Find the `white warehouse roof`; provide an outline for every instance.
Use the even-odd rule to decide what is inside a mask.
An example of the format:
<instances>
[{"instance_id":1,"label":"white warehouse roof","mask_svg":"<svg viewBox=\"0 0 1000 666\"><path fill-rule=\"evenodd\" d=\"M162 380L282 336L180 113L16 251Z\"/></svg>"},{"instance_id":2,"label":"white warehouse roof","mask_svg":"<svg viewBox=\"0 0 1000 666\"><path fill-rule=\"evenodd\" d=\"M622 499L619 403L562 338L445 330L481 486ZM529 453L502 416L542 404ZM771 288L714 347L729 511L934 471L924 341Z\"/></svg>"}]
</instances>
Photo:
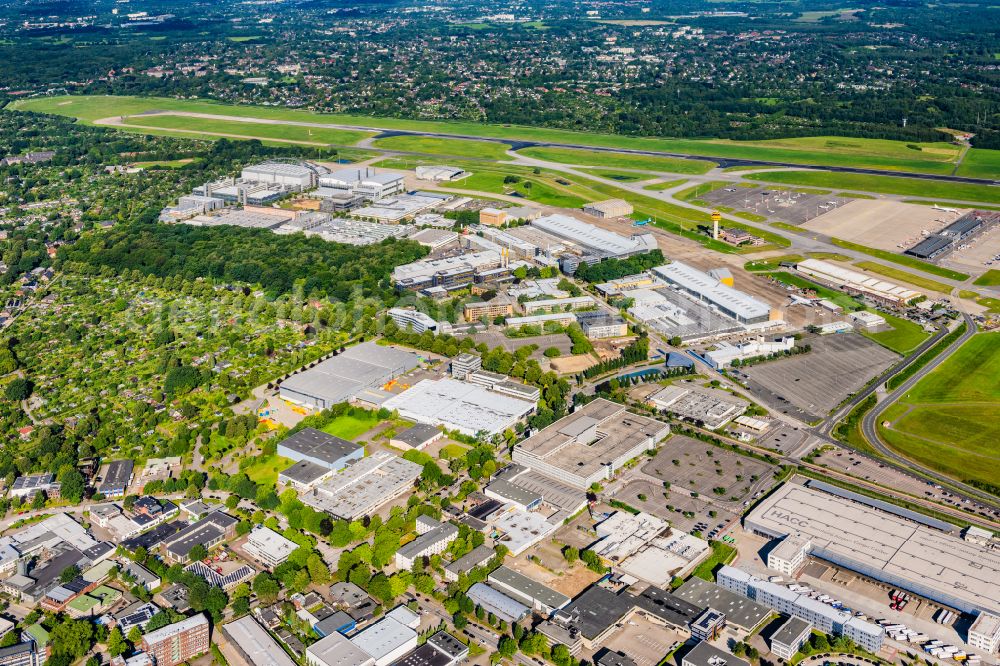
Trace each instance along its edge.
<instances>
[{"instance_id":1,"label":"white warehouse roof","mask_svg":"<svg viewBox=\"0 0 1000 666\"><path fill-rule=\"evenodd\" d=\"M484 431L492 435L512 426L535 408L535 403L492 392L480 386L451 379L445 378L437 380L424 379L411 388L385 402L382 406L390 410L398 410L401 416L432 425L438 425L472 436L479 432Z\"/></svg>"},{"instance_id":2,"label":"white warehouse roof","mask_svg":"<svg viewBox=\"0 0 1000 666\"><path fill-rule=\"evenodd\" d=\"M541 217L530 222L531 226L565 239L599 253L613 255L624 255L650 251L657 248L655 238L650 234L644 234L633 237L627 237L601 228L562 214L555 214Z\"/></svg>"},{"instance_id":3,"label":"white warehouse roof","mask_svg":"<svg viewBox=\"0 0 1000 666\"><path fill-rule=\"evenodd\" d=\"M770 312L769 306L747 294L724 284L706 273L681 262L675 261L670 264L654 268L653 272L670 283L676 284L687 290L698 294L705 300L736 313L744 319L749 319L768 316Z\"/></svg>"}]
</instances>

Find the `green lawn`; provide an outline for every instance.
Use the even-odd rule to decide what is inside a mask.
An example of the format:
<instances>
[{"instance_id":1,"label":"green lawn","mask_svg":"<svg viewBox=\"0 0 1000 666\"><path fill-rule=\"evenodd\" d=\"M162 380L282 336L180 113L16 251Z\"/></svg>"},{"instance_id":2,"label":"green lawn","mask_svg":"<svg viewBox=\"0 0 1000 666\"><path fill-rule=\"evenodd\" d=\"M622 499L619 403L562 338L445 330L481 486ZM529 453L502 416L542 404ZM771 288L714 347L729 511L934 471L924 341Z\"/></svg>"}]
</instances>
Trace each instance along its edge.
<instances>
[{"instance_id":1,"label":"green lawn","mask_svg":"<svg viewBox=\"0 0 1000 666\"><path fill-rule=\"evenodd\" d=\"M669 180L644 187L644 189L652 191L660 191L669 189L683 184L688 181L684 179L678 179L674 180Z\"/></svg>"},{"instance_id":2,"label":"green lawn","mask_svg":"<svg viewBox=\"0 0 1000 666\"><path fill-rule=\"evenodd\" d=\"M751 272L770 272L779 270L781 262L792 263L796 263L804 259L802 255L795 254L786 255L749 261L744 264L744 269Z\"/></svg>"},{"instance_id":3,"label":"green lawn","mask_svg":"<svg viewBox=\"0 0 1000 666\"><path fill-rule=\"evenodd\" d=\"M253 481L261 485L273 486L277 483L278 473L283 470L291 466L295 461L276 454L270 456L258 457L253 463L242 470Z\"/></svg>"},{"instance_id":4,"label":"green lawn","mask_svg":"<svg viewBox=\"0 0 1000 666\"><path fill-rule=\"evenodd\" d=\"M866 192L938 198L944 201L970 201L992 203L1000 203L1000 188L984 185L944 182L902 177L816 171L780 171L751 174L747 174L747 179L773 183L857 190Z\"/></svg>"},{"instance_id":5,"label":"green lawn","mask_svg":"<svg viewBox=\"0 0 1000 666\"><path fill-rule=\"evenodd\" d=\"M891 262L917 269L938 276L955 280L967 280L969 275L914 258L910 256L871 247L836 238L830 238L831 242L837 246L861 252Z\"/></svg>"},{"instance_id":6,"label":"green lawn","mask_svg":"<svg viewBox=\"0 0 1000 666\"><path fill-rule=\"evenodd\" d=\"M371 145L384 149L452 156L479 158L505 161L510 159L505 152L510 149L509 145L496 142L400 135L374 140Z\"/></svg>"},{"instance_id":7,"label":"green lawn","mask_svg":"<svg viewBox=\"0 0 1000 666\"><path fill-rule=\"evenodd\" d=\"M996 179L999 172L1000 174L1000 151L994 150L976 149L974 148L969 150L964 159L957 172L958 176L992 179Z\"/></svg>"},{"instance_id":8,"label":"green lawn","mask_svg":"<svg viewBox=\"0 0 1000 666\"><path fill-rule=\"evenodd\" d=\"M876 262L866 261L861 261L854 264L857 267L867 271L873 272L891 279L892 280L902 282L927 290L948 294L952 291L952 287L946 284L927 278L915 275L909 272L885 266Z\"/></svg>"},{"instance_id":9,"label":"green lawn","mask_svg":"<svg viewBox=\"0 0 1000 666\"><path fill-rule=\"evenodd\" d=\"M716 166L714 162L622 153L552 147L529 147L517 152L522 155L553 162L583 166L611 167L683 174L704 174Z\"/></svg>"},{"instance_id":10,"label":"green lawn","mask_svg":"<svg viewBox=\"0 0 1000 666\"><path fill-rule=\"evenodd\" d=\"M279 141L337 145L352 145L364 138L373 135L369 132L324 128L311 128L292 125L272 124L265 124L235 120L231 121L181 116L128 116L125 121L126 125L141 127L149 127L217 136L230 135L245 136Z\"/></svg>"},{"instance_id":11,"label":"green lawn","mask_svg":"<svg viewBox=\"0 0 1000 666\"><path fill-rule=\"evenodd\" d=\"M375 427L379 423L378 418L373 414L363 416L359 415L344 415L340 416L322 428L323 431L333 436L348 440L352 440Z\"/></svg>"},{"instance_id":12,"label":"green lawn","mask_svg":"<svg viewBox=\"0 0 1000 666\"><path fill-rule=\"evenodd\" d=\"M890 427L880 427L881 435L890 446L918 462L963 480L978 480L996 484L1000 453L995 445L1000 439L1000 361L1000 332L978 334L920 382L895 405L887 410L882 420L891 422Z\"/></svg>"},{"instance_id":13,"label":"green lawn","mask_svg":"<svg viewBox=\"0 0 1000 666\"><path fill-rule=\"evenodd\" d=\"M299 109L226 105L206 100L100 96L58 96L20 100L13 104L13 108L71 116L90 122L97 119L158 109L202 112L212 114L335 123L389 129L409 129L487 137L670 152L696 155L777 161L807 165L855 166L898 171L912 171L946 174L952 170L959 154L959 147L943 142L918 144L919 150L909 149L909 142L839 137L809 137L762 141L697 140L622 136L533 127L490 125L472 122L424 121L351 115L321 114ZM996 159L987 150L979 159L980 164L988 164Z\"/></svg>"},{"instance_id":14,"label":"green lawn","mask_svg":"<svg viewBox=\"0 0 1000 666\"><path fill-rule=\"evenodd\" d=\"M976 279L973 284L980 286L996 286L1000 285L1000 270L990 269Z\"/></svg>"},{"instance_id":15,"label":"green lawn","mask_svg":"<svg viewBox=\"0 0 1000 666\"><path fill-rule=\"evenodd\" d=\"M928 338L930 334L923 329L920 325L906 319L901 318L882 312L878 312L892 328L886 331L872 333L862 330L862 335L897 353L904 355L913 350Z\"/></svg>"},{"instance_id":16,"label":"green lawn","mask_svg":"<svg viewBox=\"0 0 1000 666\"><path fill-rule=\"evenodd\" d=\"M185 158L173 160L161 160L141 162L134 163L134 166L150 169L161 168L179 168L198 161L202 158L196 157L194 158Z\"/></svg>"},{"instance_id":17,"label":"green lawn","mask_svg":"<svg viewBox=\"0 0 1000 666\"><path fill-rule=\"evenodd\" d=\"M796 274L780 271L779 272L769 273L769 275L784 284L803 289L811 290L816 293L817 297L830 301L840 306L846 311L855 311L863 309L862 305L848 294L816 284Z\"/></svg>"},{"instance_id":18,"label":"green lawn","mask_svg":"<svg viewBox=\"0 0 1000 666\"><path fill-rule=\"evenodd\" d=\"M650 175L642 173L617 171L602 169L585 168L580 170L591 175L621 182L631 182L642 181L650 179Z\"/></svg>"}]
</instances>

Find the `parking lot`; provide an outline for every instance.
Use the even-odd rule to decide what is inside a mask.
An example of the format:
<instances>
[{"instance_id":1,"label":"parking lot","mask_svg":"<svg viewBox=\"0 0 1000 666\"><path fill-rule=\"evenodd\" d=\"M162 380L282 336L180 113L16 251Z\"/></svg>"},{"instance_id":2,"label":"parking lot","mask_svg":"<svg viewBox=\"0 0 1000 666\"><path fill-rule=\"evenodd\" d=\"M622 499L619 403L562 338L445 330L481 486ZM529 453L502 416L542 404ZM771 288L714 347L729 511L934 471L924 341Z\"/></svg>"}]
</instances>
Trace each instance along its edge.
<instances>
[{"instance_id":1,"label":"parking lot","mask_svg":"<svg viewBox=\"0 0 1000 666\"><path fill-rule=\"evenodd\" d=\"M811 352L759 364L741 371L748 380L749 389L770 408L796 416L803 413L809 422L818 421L851 394L863 387L867 382L893 365L900 358L897 354L856 333L846 333L824 336L808 336L799 343L812 346Z\"/></svg>"},{"instance_id":2,"label":"parking lot","mask_svg":"<svg viewBox=\"0 0 1000 666\"><path fill-rule=\"evenodd\" d=\"M770 477L775 467L764 462L743 456L685 436L674 436L667 441L654 458L642 466L642 472L661 481L668 481L673 487L730 502L742 502L755 491L754 487L762 480Z\"/></svg>"},{"instance_id":3,"label":"parking lot","mask_svg":"<svg viewBox=\"0 0 1000 666\"><path fill-rule=\"evenodd\" d=\"M603 644L611 650L623 652L631 657L638 666L654 666L659 663L675 644L684 642L685 637L676 631L665 627L656 625L636 614L631 619L624 623L620 629L612 633L611 638Z\"/></svg>"},{"instance_id":4,"label":"parking lot","mask_svg":"<svg viewBox=\"0 0 1000 666\"><path fill-rule=\"evenodd\" d=\"M779 426L768 431L757 441L757 445L762 447L780 452L784 454L789 454L801 448L810 436L808 432L800 428L778 422Z\"/></svg>"},{"instance_id":5,"label":"parking lot","mask_svg":"<svg viewBox=\"0 0 1000 666\"><path fill-rule=\"evenodd\" d=\"M800 225L835 209L853 200L828 194L808 194L804 192L765 186L744 187L721 188L697 198L713 204L757 214L772 219L781 220L793 225Z\"/></svg>"}]
</instances>

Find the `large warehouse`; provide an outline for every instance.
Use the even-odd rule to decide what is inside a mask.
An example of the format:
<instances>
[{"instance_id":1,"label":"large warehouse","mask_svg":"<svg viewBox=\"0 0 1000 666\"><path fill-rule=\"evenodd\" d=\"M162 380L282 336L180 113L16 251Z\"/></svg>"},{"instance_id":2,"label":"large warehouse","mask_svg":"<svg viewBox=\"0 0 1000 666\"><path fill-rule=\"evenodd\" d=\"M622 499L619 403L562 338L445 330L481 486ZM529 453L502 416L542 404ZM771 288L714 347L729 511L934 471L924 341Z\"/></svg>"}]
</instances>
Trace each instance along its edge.
<instances>
[{"instance_id":1,"label":"large warehouse","mask_svg":"<svg viewBox=\"0 0 1000 666\"><path fill-rule=\"evenodd\" d=\"M830 262L814 259L806 259L797 263L796 269L803 274L820 281L844 289L847 293L860 295L880 303L896 306L903 306L920 297L921 293L885 280L839 266Z\"/></svg>"},{"instance_id":2,"label":"large warehouse","mask_svg":"<svg viewBox=\"0 0 1000 666\"><path fill-rule=\"evenodd\" d=\"M322 410L339 403L349 401L362 391L379 387L417 367L420 361L416 354L370 342L366 342L349 348L345 351L287 379L280 385L280 397L284 400Z\"/></svg>"},{"instance_id":3,"label":"large warehouse","mask_svg":"<svg viewBox=\"0 0 1000 666\"><path fill-rule=\"evenodd\" d=\"M648 233L631 236L624 236L562 214L552 214L531 221L530 226L560 238L565 239L582 248L600 257L625 257L649 252L657 248L655 237Z\"/></svg>"},{"instance_id":4,"label":"large warehouse","mask_svg":"<svg viewBox=\"0 0 1000 666\"><path fill-rule=\"evenodd\" d=\"M654 268L653 273L677 289L682 291L696 300L707 304L723 314L744 325L767 322L772 315L769 305L722 282L709 274L678 261Z\"/></svg>"},{"instance_id":5,"label":"large warehouse","mask_svg":"<svg viewBox=\"0 0 1000 666\"><path fill-rule=\"evenodd\" d=\"M484 432L491 436L510 428L535 409L537 403L500 394L475 384L444 378L436 380L426 379L419 382L411 388L383 403L383 407L390 410L398 410L400 416L423 424L439 426L471 436Z\"/></svg>"},{"instance_id":6,"label":"large warehouse","mask_svg":"<svg viewBox=\"0 0 1000 666\"><path fill-rule=\"evenodd\" d=\"M599 397L515 446L512 457L514 461L574 487L585 490L595 483L607 480L628 461L655 447L669 432L668 425L653 419L628 412L624 406Z\"/></svg>"},{"instance_id":7,"label":"large warehouse","mask_svg":"<svg viewBox=\"0 0 1000 666\"><path fill-rule=\"evenodd\" d=\"M744 521L746 529L769 537L778 538L793 535L806 542L809 554L968 613L1000 613L1000 553L958 537L948 524L832 488L828 491L787 482L751 512Z\"/></svg>"}]
</instances>

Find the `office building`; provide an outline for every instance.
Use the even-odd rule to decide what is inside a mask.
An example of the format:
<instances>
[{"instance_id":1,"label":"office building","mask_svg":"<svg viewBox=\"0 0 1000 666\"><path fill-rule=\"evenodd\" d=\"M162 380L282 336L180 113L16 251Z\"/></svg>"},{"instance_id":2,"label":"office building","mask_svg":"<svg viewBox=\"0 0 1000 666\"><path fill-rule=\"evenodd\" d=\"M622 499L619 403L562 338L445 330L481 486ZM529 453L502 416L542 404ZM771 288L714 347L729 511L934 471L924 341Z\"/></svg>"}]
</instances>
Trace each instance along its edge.
<instances>
[{"instance_id":1,"label":"office building","mask_svg":"<svg viewBox=\"0 0 1000 666\"><path fill-rule=\"evenodd\" d=\"M771 538L783 538L790 535L809 542L809 554L893 586L901 588L962 612L1000 614L1000 560L986 547L960 539L953 525L848 491L810 480L807 486L788 482L762 501L745 519L746 529Z\"/></svg>"},{"instance_id":2,"label":"office building","mask_svg":"<svg viewBox=\"0 0 1000 666\"><path fill-rule=\"evenodd\" d=\"M669 432L669 426L653 419L627 412L624 406L599 397L518 444L513 451L513 461L585 491L593 484L609 480L625 463L657 445Z\"/></svg>"},{"instance_id":3,"label":"office building","mask_svg":"<svg viewBox=\"0 0 1000 666\"><path fill-rule=\"evenodd\" d=\"M479 355L468 353L462 353L451 360L451 373L452 377L458 380L464 380L469 373L482 369L482 359Z\"/></svg>"},{"instance_id":4,"label":"office building","mask_svg":"<svg viewBox=\"0 0 1000 666\"><path fill-rule=\"evenodd\" d=\"M209 622L203 612L181 621L171 624L144 635L140 644L141 650L154 658L156 666L176 666L208 651L210 634Z\"/></svg>"},{"instance_id":5,"label":"office building","mask_svg":"<svg viewBox=\"0 0 1000 666\"><path fill-rule=\"evenodd\" d=\"M974 621L969 630L968 637L968 642L971 647L985 652L990 655L996 654L1000 645L1000 617L986 613L980 613Z\"/></svg>"},{"instance_id":6,"label":"office building","mask_svg":"<svg viewBox=\"0 0 1000 666\"><path fill-rule=\"evenodd\" d=\"M383 407L390 410L397 410L402 417L420 423L439 426L471 436L482 434L493 436L511 427L534 411L537 403L500 394L477 385L447 378L436 380L428 379L422 380L412 387L384 402Z\"/></svg>"},{"instance_id":7,"label":"office building","mask_svg":"<svg viewBox=\"0 0 1000 666\"><path fill-rule=\"evenodd\" d=\"M800 538L794 535L788 535L768 553L768 567L774 569L787 576L794 577L805 562L812 543L807 539Z\"/></svg>"},{"instance_id":8,"label":"office building","mask_svg":"<svg viewBox=\"0 0 1000 666\"><path fill-rule=\"evenodd\" d=\"M98 488L98 491L106 497L120 497L125 495L127 489L133 479L134 464L131 459L113 461L108 465L103 481Z\"/></svg>"},{"instance_id":9,"label":"office building","mask_svg":"<svg viewBox=\"0 0 1000 666\"><path fill-rule=\"evenodd\" d=\"M352 194L359 195L364 199L371 201L376 201L401 193L405 190L405 185L403 175L385 172L379 173L371 167L353 167L343 169L326 174L319 178L319 184L323 187L348 192Z\"/></svg>"},{"instance_id":10,"label":"office building","mask_svg":"<svg viewBox=\"0 0 1000 666\"><path fill-rule=\"evenodd\" d=\"M723 629L726 625L726 618L725 614L712 608L708 608L703 612L688 625L693 639L701 641L707 641L714 640L720 636Z\"/></svg>"},{"instance_id":11,"label":"office building","mask_svg":"<svg viewBox=\"0 0 1000 666\"><path fill-rule=\"evenodd\" d=\"M166 559L172 562L183 562L188 560L192 549L197 545L210 549L226 540L234 537L237 523L237 519L221 511L213 511L198 521L169 536L161 542L163 546Z\"/></svg>"},{"instance_id":12,"label":"office building","mask_svg":"<svg viewBox=\"0 0 1000 666\"><path fill-rule=\"evenodd\" d=\"M730 566L723 566L717 573L718 586L749 598L776 611L800 618L812 624L816 630L835 636L846 636L868 652L877 653L884 642L885 632L881 626L860 619L845 611L836 609L809 596L797 593L779 584L761 580L745 572Z\"/></svg>"},{"instance_id":13,"label":"office building","mask_svg":"<svg viewBox=\"0 0 1000 666\"><path fill-rule=\"evenodd\" d=\"M791 616L771 635L770 646L771 652L781 659L788 661L798 652L809 638L812 628L811 623L798 617Z\"/></svg>"},{"instance_id":14,"label":"office building","mask_svg":"<svg viewBox=\"0 0 1000 666\"><path fill-rule=\"evenodd\" d=\"M500 253L494 250L486 250L477 252L470 252L459 256L436 259L425 259L393 268L392 280L399 290L419 290L431 287L439 286L447 290L452 290L467 287L477 280L482 281L482 277L486 272L502 268L503 262Z\"/></svg>"},{"instance_id":15,"label":"office building","mask_svg":"<svg viewBox=\"0 0 1000 666\"><path fill-rule=\"evenodd\" d=\"M452 582L458 581L460 574L467 574L475 568L486 565L492 560L496 553L492 547L486 545L482 545L475 548L464 556L445 566L444 573L445 579Z\"/></svg>"},{"instance_id":16,"label":"office building","mask_svg":"<svg viewBox=\"0 0 1000 666\"><path fill-rule=\"evenodd\" d=\"M795 337L787 336L774 340L759 339L738 344L733 344L723 341L716 344L714 349L705 353L703 357L711 366L717 369L725 368L735 361L743 361L754 358L764 357L789 351L795 346Z\"/></svg>"},{"instance_id":17,"label":"office building","mask_svg":"<svg viewBox=\"0 0 1000 666\"><path fill-rule=\"evenodd\" d=\"M466 375L466 381L486 388L497 393L532 402L537 402L541 396L540 389L509 378L508 376L497 373L493 373L481 370L477 370Z\"/></svg>"},{"instance_id":18,"label":"office building","mask_svg":"<svg viewBox=\"0 0 1000 666\"><path fill-rule=\"evenodd\" d=\"M21 642L10 646L0 648L0 666L38 666L44 662L44 656L36 652L33 642Z\"/></svg>"},{"instance_id":19,"label":"office building","mask_svg":"<svg viewBox=\"0 0 1000 666\"><path fill-rule=\"evenodd\" d=\"M508 317L513 314L514 308L514 301L507 297L503 296L498 296L489 301L466 303L463 310L463 316L467 322L474 322L485 317L491 320L497 317Z\"/></svg>"},{"instance_id":20,"label":"office building","mask_svg":"<svg viewBox=\"0 0 1000 666\"><path fill-rule=\"evenodd\" d=\"M627 217L633 213L633 206L625 200L619 199L610 199L608 200L589 203L583 206L583 212L592 216L603 219L610 218Z\"/></svg>"},{"instance_id":21,"label":"office building","mask_svg":"<svg viewBox=\"0 0 1000 666\"><path fill-rule=\"evenodd\" d=\"M444 552L448 546L458 535L458 529L454 524L448 522L444 523L438 523L430 529L422 533L412 541L401 546L395 555L395 564L398 569L409 569L417 559Z\"/></svg>"},{"instance_id":22,"label":"office building","mask_svg":"<svg viewBox=\"0 0 1000 666\"><path fill-rule=\"evenodd\" d=\"M324 360L313 367L296 374L282 382L279 389L281 398L294 404L303 405L319 410L326 409L336 404L349 401L365 390L379 388L419 366L421 359L414 353L388 346L379 345L374 342L365 342L348 348L342 353Z\"/></svg>"},{"instance_id":23,"label":"office building","mask_svg":"<svg viewBox=\"0 0 1000 666\"><path fill-rule=\"evenodd\" d=\"M334 632L312 644L306 650L306 661L309 666L375 666L375 659L358 647L353 644L350 640L339 633Z\"/></svg>"},{"instance_id":24,"label":"office building","mask_svg":"<svg viewBox=\"0 0 1000 666\"><path fill-rule=\"evenodd\" d=\"M21 476L16 479L12 485L8 494L12 497L30 497L39 492L51 493L54 487L58 487L55 479L55 475L50 473L42 473Z\"/></svg>"},{"instance_id":25,"label":"office building","mask_svg":"<svg viewBox=\"0 0 1000 666\"><path fill-rule=\"evenodd\" d=\"M590 308L596 307L597 303L593 297L589 296L581 296L577 297L569 297L528 301L522 304L522 308L526 314L534 314L544 312L557 312Z\"/></svg>"},{"instance_id":26,"label":"office building","mask_svg":"<svg viewBox=\"0 0 1000 666\"><path fill-rule=\"evenodd\" d=\"M337 471L358 460L364 456L364 448L346 440L328 434L313 428L305 428L294 433L278 443L277 450L278 455L297 461L307 461Z\"/></svg>"},{"instance_id":27,"label":"office building","mask_svg":"<svg viewBox=\"0 0 1000 666\"><path fill-rule=\"evenodd\" d=\"M371 515L381 506L410 490L422 471L422 466L381 450L358 461L341 472L331 476L307 491L298 493L300 500L315 509L328 512L336 519L352 520Z\"/></svg>"},{"instance_id":28,"label":"office building","mask_svg":"<svg viewBox=\"0 0 1000 666\"><path fill-rule=\"evenodd\" d=\"M295 666L295 662L275 640L264 627L259 624L252 615L247 615L221 626L222 632L230 646L251 666Z\"/></svg>"},{"instance_id":29,"label":"office building","mask_svg":"<svg viewBox=\"0 0 1000 666\"><path fill-rule=\"evenodd\" d=\"M507 216L504 211L496 208L488 207L480 210L479 215L479 223L484 225L493 226L501 226L506 222Z\"/></svg>"},{"instance_id":30,"label":"office building","mask_svg":"<svg viewBox=\"0 0 1000 666\"><path fill-rule=\"evenodd\" d=\"M681 666L751 666L748 662L720 649L715 647L708 642L702 641L689 651L685 655L682 659Z\"/></svg>"},{"instance_id":31,"label":"office building","mask_svg":"<svg viewBox=\"0 0 1000 666\"><path fill-rule=\"evenodd\" d=\"M350 215L357 218L385 224L395 224L403 220L412 219L418 215L441 205L441 199L430 196L415 194L394 194L394 195L376 199L370 205L351 210Z\"/></svg>"},{"instance_id":32,"label":"office building","mask_svg":"<svg viewBox=\"0 0 1000 666\"><path fill-rule=\"evenodd\" d=\"M675 261L667 265L654 268L652 273L698 302L703 303L744 325L758 324L769 321L772 315L770 306L745 293L735 289L706 273L681 262Z\"/></svg>"},{"instance_id":33,"label":"office building","mask_svg":"<svg viewBox=\"0 0 1000 666\"><path fill-rule=\"evenodd\" d=\"M577 312L576 319L584 334L590 339L602 339L627 336L628 330L626 321L619 314L605 311Z\"/></svg>"},{"instance_id":34,"label":"office building","mask_svg":"<svg viewBox=\"0 0 1000 666\"><path fill-rule=\"evenodd\" d=\"M674 591L674 595L700 608L709 608L724 615L727 624L744 633L751 633L761 626L772 614L771 608L761 602L756 602L749 598L724 587L697 577L690 577L681 587Z\"/></svg>"},{"instance_id":35,"label":"office building","mask_svg":"<svg viewBox=\"0 0 1000 666\"><path fill-rule=\"evenodd\" d=\"M244 546L244 550L255 559L271 568L275 567L285 562L291 553L299 546L295 543L274 531L262 525L258 525L250 533Z\"/></svg>"}]
</instances>

